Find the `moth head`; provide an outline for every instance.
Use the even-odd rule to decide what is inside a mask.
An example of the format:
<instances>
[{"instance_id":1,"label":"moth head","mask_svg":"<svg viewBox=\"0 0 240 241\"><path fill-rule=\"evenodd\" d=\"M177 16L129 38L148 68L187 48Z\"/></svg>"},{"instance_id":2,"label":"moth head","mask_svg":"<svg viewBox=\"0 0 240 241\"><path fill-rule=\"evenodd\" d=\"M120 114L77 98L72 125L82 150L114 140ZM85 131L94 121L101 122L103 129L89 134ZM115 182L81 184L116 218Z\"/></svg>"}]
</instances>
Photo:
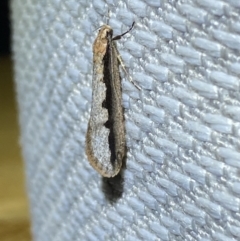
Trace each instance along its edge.
<instances>
[{"instance_id":1,"label":"moth head","mask_svg":"<svg viewBox=\"0 0 240 241\"><path fill-rule=\"evenodd\" d=\"M100 29L98 34L94 42L93 47L94 62L96 62L100 63L105 55L109 43L112 39L113 30L112 29L109 25L103 25Z\"/></svg>"},{"instance_id":2,"label":"moth head","mask_svg":"<svg viewBox=\"0 0 240 241\"><path fill-rule=\"evenodd\" d=\"M109 35L112 39L113 32L112 28L108 25L103 25L99 31L99 36L101 36L101 39L105 39L109 37Z\"/></svg>"}]
</instances>

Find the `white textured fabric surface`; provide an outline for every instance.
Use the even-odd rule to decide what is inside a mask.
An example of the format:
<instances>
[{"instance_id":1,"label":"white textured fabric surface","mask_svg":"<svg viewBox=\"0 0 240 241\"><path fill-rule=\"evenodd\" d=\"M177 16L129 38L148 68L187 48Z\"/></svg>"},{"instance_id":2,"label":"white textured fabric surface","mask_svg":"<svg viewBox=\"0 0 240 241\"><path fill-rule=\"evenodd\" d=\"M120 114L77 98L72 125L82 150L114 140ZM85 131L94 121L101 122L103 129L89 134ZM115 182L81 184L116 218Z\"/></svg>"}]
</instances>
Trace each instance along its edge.
<instances>
[{"instance_id":1,"label":"white textured fabric surface","mask_svg":"<svg viewBox=\"0 0 240 241\"><path fill-rule=\"evenodd\" d=\"M13 31L13 50L15 65L15 76L21 128L21 140L26 167L27 182L32 216L32 228L35 241L136 240L211 240L228 241L237 240L240 235L240 84L240 0L202 0L170 1L136 0L123 1L109 0L105 2L100 0L14 0L11 2ZM85 135L90 111L92 67L92 45L97 33L96 29L106 22L108 9L110 13L110 24L116 34L125 32L135 19L136 25L132 31L118 42L118 47L129 73L143 90L139 91L123 77L123 95L126 121L127 155L126 169L114 179L103 179L88 163L85 153Z\"/></svg>"}]
</instances>

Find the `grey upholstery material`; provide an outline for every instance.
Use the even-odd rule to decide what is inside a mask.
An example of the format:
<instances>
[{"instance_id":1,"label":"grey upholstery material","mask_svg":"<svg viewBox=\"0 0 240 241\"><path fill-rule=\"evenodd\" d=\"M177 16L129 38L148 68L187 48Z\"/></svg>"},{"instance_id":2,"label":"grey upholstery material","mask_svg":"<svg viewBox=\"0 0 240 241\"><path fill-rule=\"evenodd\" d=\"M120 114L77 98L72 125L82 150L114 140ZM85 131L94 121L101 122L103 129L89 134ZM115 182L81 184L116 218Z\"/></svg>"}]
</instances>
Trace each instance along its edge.
<instances>
[{"instance_id":1,"label":"grey upholstery material","mask_svg":"<svg viewBox=\"0 0 240 241\"><path fill-rule=\"evenodd\" d=\"M240 235L240 82L240 1L197 0L175 1L132 0L127 1L75 0L16 0L11 2L13 39L13 55L15 66L15 78L21 130L21 141L26 169L28 191L31 207L33 236L36 241L135 240L211 240L228 241L237 240ZM89 165L85 153L85 135L90 112L92 67L92 44L97 34L97 29L108 21L108 9L110 23L116 35L126 31L135 20L135 28L116 44L127 68L128 73L143 90L138 90L129 82L127 76L122 72L123 104L125 113L127 148L126 168L114 179L104 179Z\"/></svg>"}]
</instances>

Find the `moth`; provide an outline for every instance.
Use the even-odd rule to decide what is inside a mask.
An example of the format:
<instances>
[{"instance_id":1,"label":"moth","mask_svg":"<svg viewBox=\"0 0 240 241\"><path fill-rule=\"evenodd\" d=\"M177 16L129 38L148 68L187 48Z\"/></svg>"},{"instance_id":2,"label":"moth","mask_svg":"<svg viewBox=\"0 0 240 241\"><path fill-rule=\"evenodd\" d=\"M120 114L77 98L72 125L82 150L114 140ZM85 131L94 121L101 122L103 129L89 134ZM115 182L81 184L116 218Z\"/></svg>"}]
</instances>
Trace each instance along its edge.
<instances>
[{"instance_id":1,"label":"moth","mask_svg":"<svg viewBox=\"0 0 240 241\"><path fill-rule=\"evenodd\" d=\"M121 60L115 41L119 39L133 28L134 21L131 28L127 31L120 35L113 37L113 29L108 25L104 25L101 27L93 45L93 68L92 91L92 100L90 117L86 137L86 153L89 161L93 168L104 177L112 177L118 174L121 168L126 152L125 127L124 120L124 116L122 104L122 94L121 79L119 69L119 65L121 64Z\"/></svg>"}]
</instances>

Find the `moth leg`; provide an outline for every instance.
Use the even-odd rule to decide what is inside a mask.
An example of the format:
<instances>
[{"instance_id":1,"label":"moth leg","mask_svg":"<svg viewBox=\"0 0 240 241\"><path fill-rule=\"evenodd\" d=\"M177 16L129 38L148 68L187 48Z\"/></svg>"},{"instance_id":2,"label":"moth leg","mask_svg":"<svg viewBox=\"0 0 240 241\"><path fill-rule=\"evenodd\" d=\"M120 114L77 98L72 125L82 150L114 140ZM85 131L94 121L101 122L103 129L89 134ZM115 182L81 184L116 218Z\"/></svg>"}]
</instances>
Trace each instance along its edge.
<instances>
[{"instance_id":1,"label":"moth leg","mask_svg":"<svg viewBox=\"0 0 240 241\"><path fill-rule=\"evenodd\" d=\"M139 90L141 90L141 87L135 83L131 77L128 73L125 66L120 54L119 54L118 50L114 47L114 52L115 50L117 58L119 62L119 63L121 66L123 70L127 76L129 81Z\"/></svg>"}]
</instances>

